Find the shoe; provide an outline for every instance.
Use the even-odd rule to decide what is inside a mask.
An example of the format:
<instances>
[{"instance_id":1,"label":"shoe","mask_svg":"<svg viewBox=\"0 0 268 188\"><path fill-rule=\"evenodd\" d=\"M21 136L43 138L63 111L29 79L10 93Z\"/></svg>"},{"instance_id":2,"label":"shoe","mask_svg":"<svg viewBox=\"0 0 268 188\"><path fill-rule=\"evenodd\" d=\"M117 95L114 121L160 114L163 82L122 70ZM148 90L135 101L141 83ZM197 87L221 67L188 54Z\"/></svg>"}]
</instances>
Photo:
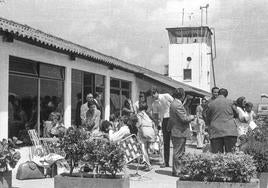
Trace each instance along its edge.
<instances>
[{"instance_id":1,"label":"shoe","mask_svg":"<svg viewBox=\"0 0 268 188\"><path fill-rule=\"evenodd\" d=\"M172 172L172 176L177 177L179 176L175 173L173 172Z\"/></svg>"},{"instance_id":2,"label":"shoe","mask_svg":"<svg viewBox=\"0 0 268 188\"><path fill-rule=\"evenodd\" d=\"M164 163L160 165L160 168L165 168L166 166Z\"/></svg>"},{"instance_id":3,"label":"shoe","mask_svg":"<svg viewBox=\"0 0 268 188\"><path fill-rule=\"evenodd\" d=\"M168 163L167 164L166 162L165 167L170 167Z\"/></svg>"}]
</instances>

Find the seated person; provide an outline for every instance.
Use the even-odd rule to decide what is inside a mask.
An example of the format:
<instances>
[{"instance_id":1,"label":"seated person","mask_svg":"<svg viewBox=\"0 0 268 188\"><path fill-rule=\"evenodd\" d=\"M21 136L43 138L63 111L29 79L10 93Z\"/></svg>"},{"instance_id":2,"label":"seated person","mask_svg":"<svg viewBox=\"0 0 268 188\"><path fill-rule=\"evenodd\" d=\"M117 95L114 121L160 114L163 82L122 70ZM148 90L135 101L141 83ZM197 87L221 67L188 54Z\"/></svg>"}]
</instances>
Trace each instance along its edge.
<instances>
[{"instance_id":1,"label":"seated person","mask_svg":"<svg viewBox=\"0 0 268 188\"><path fill-rule=\"evenodd\" d=\"M125 116L129 116L135 113L133 105L131 99L126 99L124 102L124 104L122 110L122 115Z\"/></svg>"},{"instance_id":2,"label":"seated person","mask_svg":"<svg viewBox=\"0 0 268 188\"><path fill-rule=\"evenodd\" d=\"M105 135L106 133L108 137L111 142L117 142L121 140L127 136L130 135L130 131L129 127L125 124L124 124L120 127L118 131L114 131L114 128L112 127L112 123L111 123L108 121L103 121L100 127L100 131L104 133Z\"/></svg>"},{"instance_id":3,"label":"seated person","mask_svg":"<svg viewBox=\"0 0 268 188\"><path fill-rule=\"evenodd\" d=\"M99 127L100 119L101 114L99 110L97 110L96 105L94 101L88 101L88 103L87 104L89 109L88 110L86 113L86 119L84 120L82 120L82 126L84 126L87 130L91 132L97 129L98 131Z\"/></svg>"},{"instance_id":4,"label":"seated person","mask_svg":"<svg viewBox=\"0 0 268 188\"><path fill-rule=\"evenodd\" d=\"M58 112L52 112L49 116L49 117L48 121L45 121L44 124L44 137L57 137L65 134L66 129L63 124L62 121L61 114Z\"/></svg>"}]
</instances>

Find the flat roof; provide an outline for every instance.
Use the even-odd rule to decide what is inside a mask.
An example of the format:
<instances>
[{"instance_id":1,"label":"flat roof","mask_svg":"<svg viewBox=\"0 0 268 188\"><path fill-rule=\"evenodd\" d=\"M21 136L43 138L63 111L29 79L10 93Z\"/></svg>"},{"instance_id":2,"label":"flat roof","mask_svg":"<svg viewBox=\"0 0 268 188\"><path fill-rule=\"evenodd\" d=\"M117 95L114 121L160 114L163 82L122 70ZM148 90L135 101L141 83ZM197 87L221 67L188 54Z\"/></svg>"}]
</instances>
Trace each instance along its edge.
<instances>
[{"instance_id":1,"label":"flat roof","mask_svg":"<svg viewBox=\"0 0 268 188\"><path fill-rule=\"evenodd\" d=\"M207 35L211 36L213 34L211 30L208 26L200 26L198 27L180 27L170 28L166 28L166 29L169 33L170 34L171 34L176 37L181 37L188 36L186 37L193 36L203 36Z\"/></svg>"}]
</instances>

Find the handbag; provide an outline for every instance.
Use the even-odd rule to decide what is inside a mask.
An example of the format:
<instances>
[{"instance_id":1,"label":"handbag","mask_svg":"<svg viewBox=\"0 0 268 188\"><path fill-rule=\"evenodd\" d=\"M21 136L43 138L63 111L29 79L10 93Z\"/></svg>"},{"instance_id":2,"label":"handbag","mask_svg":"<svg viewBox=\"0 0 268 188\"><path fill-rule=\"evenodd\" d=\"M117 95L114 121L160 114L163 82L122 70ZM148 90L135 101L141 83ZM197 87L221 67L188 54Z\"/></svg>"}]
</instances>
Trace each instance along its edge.
<instances>
[{"instance_id":1,"label":"handbag","mask_svg":"<svg viewBox=\"0 0 268 188\"><path fill-rule=\"evenodd\" d=\"M20 164L17 170L16 179L20 180L31 179L40 179L45 178L44 172L44 168L36 165L37 164L31 161L27 161L27 162Z\"/></svg>"}]
</instances>

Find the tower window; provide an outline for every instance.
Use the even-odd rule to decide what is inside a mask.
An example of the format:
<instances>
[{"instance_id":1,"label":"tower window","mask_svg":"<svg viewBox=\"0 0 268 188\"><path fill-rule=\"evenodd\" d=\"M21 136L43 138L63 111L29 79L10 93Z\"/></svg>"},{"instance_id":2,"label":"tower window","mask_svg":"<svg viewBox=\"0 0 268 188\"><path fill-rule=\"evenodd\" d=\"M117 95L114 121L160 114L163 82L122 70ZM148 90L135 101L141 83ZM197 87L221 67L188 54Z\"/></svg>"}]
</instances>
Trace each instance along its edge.
<instances>
[{"instance_id":1,"label":"tower window","mask_svg":"<svg viewBox=\"0 0 268 188\"><path fill-rule=\"evenodd\" d=\"M192 80L192 69L183 69L183 79L186 80Z\"/></svg>"}]
</instances>

